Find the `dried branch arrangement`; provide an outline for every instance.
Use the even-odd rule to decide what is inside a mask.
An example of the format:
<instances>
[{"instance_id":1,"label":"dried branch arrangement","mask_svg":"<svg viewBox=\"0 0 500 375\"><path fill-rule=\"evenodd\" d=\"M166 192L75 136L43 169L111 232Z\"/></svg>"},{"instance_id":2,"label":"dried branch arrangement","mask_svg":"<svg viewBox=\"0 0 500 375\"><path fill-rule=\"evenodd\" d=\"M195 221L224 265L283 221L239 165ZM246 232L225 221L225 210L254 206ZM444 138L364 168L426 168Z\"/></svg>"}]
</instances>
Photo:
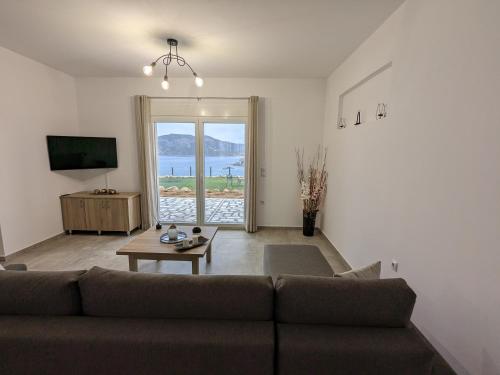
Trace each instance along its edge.
<instances>
[{"instance_id":1,"label":"dried branch arrangement","mask_svg":"<svg viewBox=\"0 0 500 375\"><path fill-rule=\"evenodd\" d=\"M324 149L319 146L313 158L307 167L304 166L304 150L296 150L297 167L298 173L297 175L301 190L301 198L303 205L303 209L304 213L314 213L319 210L327 190L327 181L328 173L326 169L326 165L327 149Z\"/></svg>"}]
</instances>

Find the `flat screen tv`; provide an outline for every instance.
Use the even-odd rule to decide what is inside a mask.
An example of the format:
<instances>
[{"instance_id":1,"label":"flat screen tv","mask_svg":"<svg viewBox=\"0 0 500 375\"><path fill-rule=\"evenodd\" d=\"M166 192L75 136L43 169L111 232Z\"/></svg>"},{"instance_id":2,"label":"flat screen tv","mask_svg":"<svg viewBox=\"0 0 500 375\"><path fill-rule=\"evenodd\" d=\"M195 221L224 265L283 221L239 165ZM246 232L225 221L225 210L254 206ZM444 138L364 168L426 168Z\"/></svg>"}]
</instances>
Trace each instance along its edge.
<instances>
[{"instance_id":1,"label":"flat screen tv","mask_svg":"<svg viewBox=\"0 0 500 375\"><path fill-rule=\"evenodd\" d=\"M50 165L50 170L64 170L87 169L110 168L117 168L117 157L116 138L85 137L65 136L47 136L47 141Z\"/></svg>"}]
</instances>

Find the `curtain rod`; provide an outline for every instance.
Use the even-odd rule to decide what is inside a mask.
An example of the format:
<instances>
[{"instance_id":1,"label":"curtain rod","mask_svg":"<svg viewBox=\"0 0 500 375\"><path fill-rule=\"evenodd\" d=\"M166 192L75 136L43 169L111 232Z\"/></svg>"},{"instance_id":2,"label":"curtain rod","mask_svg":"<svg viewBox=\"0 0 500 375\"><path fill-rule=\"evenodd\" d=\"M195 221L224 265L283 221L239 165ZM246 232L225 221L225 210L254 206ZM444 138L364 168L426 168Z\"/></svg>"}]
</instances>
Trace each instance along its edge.
<instances>
[{"instance_id":1,"label":"curtain rod","mask_svg":"<svg viewBox=\"0 0 500 375\"><path fill-rule=\"evenodd\" d=\"M148 97L151 99L188 99L199 100L214 99L233 100L248 100L251 98L247 97Z\"/></svg>"}]
</instances>

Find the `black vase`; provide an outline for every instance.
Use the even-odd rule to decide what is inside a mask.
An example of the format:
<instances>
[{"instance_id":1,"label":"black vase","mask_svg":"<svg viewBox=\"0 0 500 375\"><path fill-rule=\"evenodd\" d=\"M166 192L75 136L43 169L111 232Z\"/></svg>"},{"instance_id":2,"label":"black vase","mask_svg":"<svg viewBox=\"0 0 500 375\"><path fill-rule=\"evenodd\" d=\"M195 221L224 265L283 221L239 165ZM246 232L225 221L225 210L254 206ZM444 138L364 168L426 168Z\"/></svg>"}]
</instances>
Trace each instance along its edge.
<instances>
[{"instance_id":1,"label":"black vase","mask_svg":"<svg viewBox=\"0 0 500 375\"><path fill-rule=\"evenodd\" d=\"M303 235L309 237L314 236L315 223L316 219L317 211L309 212L303 211Z\"/></svg>"}]
</instances>

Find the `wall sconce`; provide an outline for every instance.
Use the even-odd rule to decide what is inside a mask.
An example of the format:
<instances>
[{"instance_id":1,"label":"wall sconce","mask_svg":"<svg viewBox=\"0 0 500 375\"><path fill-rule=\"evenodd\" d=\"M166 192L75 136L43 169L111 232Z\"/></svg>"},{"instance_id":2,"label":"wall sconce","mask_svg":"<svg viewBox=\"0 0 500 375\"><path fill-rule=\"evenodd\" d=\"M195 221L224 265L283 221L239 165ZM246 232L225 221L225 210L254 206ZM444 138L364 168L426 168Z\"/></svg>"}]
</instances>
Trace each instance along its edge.
<instances>
[{"instance_id":1,"label":"wall sconce","mask_svg":"<svg viewBox=\"0 0 500 375\"><path fill-rule=\"evenodd\" d=\"M343 117L339 118L337 125L338 129L342 129L346 128L346 122L345 118L341 118Z\"/></svg>"},{"instance_id":2,"label":"wall sconce","mask_svg":"<svg viewBox=\"0 0 500 375\"><path fill-rule=\"evenodd\" d=\"M387 105L384 103L380 103L377 105L376 116L376 120L380 120L387 117Z\"/></svg>"},{"instance_id":3,"label":"wall sconce","mask_svg":"<svg viewBox=\"0 0 500 375\"><path fill-rule=\"evenodd\" d=\"M354 125L357 126L361 124L361 113L359 110L357 113L356 122L355 121Z\"/></svg>"}]
</instances>

